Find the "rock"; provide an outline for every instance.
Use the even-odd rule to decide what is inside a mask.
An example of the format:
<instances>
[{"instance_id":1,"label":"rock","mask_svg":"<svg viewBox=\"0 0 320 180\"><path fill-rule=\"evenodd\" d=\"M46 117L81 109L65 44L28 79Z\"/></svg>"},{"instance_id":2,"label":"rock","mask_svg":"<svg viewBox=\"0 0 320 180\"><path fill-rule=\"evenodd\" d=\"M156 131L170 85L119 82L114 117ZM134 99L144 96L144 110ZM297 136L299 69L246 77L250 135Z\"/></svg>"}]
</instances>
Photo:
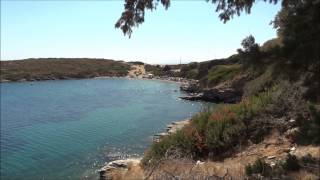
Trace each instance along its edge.
<instances>
[{"instance_id":1,"label":"rock","mask_svg":"<svg viewBox=\"0 0 320 180\"><path fill-rule=\"evenodd\" d=\"M184 83L180 86L180 90L190 93L195 93L200 91L200 87L198 83L199 82L194 81L194 83L192 80L191 82L185 83Z\"/></svg>"},{"instance_id":2,"label":"rock","mask_svg":"<svg viewBox=\"0 0 320 180\"><path fill-rule=\"evenodd\" d=\"M289 121L290 123L294 123L296 121L294 119L290 119Z\"/></svg>"},{"instance_id":3,"label":"rock","mask_svg":"<svg viewBox=\"0 0 320 180\"><path fill-rule=\"evenodd\" d=\"M275 159L277 157L275 156L268 156L267 159Z\"/></svg>"},{"instance_id":4,"label":"rock","mask_svg":"<svg viewBox=\"0 0 320 180\"><path fill-rule=\"evenodd\" d=\"M291 153L292 152L296 150L296 147L291 147L293 148L290 148Z\"/></svg>"},{"instance_id":5,"label":"rock","mask_svg":"<svg viewBox=\"0 0 320 180\"><path fill-rule=\"evenodd\" d=\"M196 166L199 166L204 164L204 162L200 161L199 159L196 163Z\"/></svg>"},{"instance_id":6,"label":"rock","mask_svg":"<svg viewBox=\"0 0 320 180\"><path fill-rule=\"evenodd\" d=\"M106 180L113 179L107 175L113 171L118 170L126 170L128 169L130 164L134 164L136 165L140 163L141 159L125 159L123 160L118 160L110 162L106 165L100 169L98 171L100 175L100 180Z\"/></svg>"},{"instance_id":7,"label":"rock","mask_svg":"<svg viewBox=\"0 0 320 180\"><path fill-rule=\"evenodd\" d=\"M172 122L171 124L167 125L166 132L159 133L154 135L153 137L153 141L155 142L159 142L160 140L161 139L166 136L170 134L174 133L179 130L183 128L185 126L190 123L190 120L188 119L185 120L176 122Z\"/></svg>"},{"instance_id":8,"label":"rock","mask_svg":"<svg viewBox=\"0 0 320 180\"><path fill-rule=\"evenodd\" d=\"M194 95L181 97L179 98L186 100L195 101L199 100L203 100L203 93L198 93L200 94Z\"/></svg>"},{"instance_id":9,"label":"rock","mask_svg":"<svg viewBox=\"0 0 320 180\"><path fill-rule=\"evenodd\" d=\"M208 90L203 90L202 93L199 93L195 95L186 96L184 97L180 97L181 99L195 101L199 100L218 103L224 102L222 103L235 103L240 101L242 96L242 94L232 89L222 89L224 90L216 89L206 89Z\"/></svg>"},{"instance_id":10,"label":"rock","mask_svg":"<svg viewBox=\"0 0 320 180\"><path fill-rule=\"evenodd\" d=\"M295 139L299 133L300 131L298 127L294 128L288 130L284 133L285 137L287 137L289 139Z\"/></svg>"}]
</instances>

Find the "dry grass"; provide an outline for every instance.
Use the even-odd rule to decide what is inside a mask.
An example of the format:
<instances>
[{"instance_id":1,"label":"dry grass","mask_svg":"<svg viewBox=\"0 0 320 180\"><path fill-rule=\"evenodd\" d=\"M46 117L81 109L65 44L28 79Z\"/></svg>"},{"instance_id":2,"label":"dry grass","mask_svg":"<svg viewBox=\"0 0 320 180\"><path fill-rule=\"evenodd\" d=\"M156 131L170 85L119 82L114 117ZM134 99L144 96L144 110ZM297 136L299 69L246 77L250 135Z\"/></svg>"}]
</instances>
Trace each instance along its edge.
<instances>
[{"instance_id":1,"label":"dry grass","mask_svg":"<svg viewBox=\"0 0 320 180\"><path fill-rule=\"evenodd\" d=\"M215 178L234 179L245 179L246 177L244 169L247 164L252 163L258 158L264 159L268 163L276 159L277 161L285 159L290 149L293 145L277 131L275 130L260 143L258 144L252 144L243 148L238 147L237 153L232 156L221 161L208 161L197 163L196 161L188 159L169 159L161 161L156 168L142 169L139 163L129 165L129 169L113 171L112 178L118 180L128 179L131 180L148 179L152 180L161 179L176 179L178 178L183 180L196 179L206 179L210 178L215 179ZM294 153L299 157L301 157L310 154L314 157L319 158L319 146L298 146ZM288 176L294 179L306 179L311 180L319 178L315 175L303 169L296 172L289 172ZM272 156L276 157L271 160L267 158Z\"/></svg>"}]
</instances>

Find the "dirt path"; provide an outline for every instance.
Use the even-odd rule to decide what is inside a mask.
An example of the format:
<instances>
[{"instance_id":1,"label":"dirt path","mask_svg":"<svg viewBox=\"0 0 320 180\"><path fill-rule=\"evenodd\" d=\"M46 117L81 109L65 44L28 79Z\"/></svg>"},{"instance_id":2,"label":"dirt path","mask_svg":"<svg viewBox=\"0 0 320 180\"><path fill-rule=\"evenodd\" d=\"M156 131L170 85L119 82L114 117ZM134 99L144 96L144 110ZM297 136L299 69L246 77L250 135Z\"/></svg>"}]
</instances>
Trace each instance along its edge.
<instances>
[{"instance_id":1,"label":"dirt path","mask_svg":"<svg viewBox=\"0 0 320 180\"><path fill-rule=\"evenodd\" d=\"M134 78L142 78L142 76L146 74L145 68L144 65L133 65L132 64L131 69L128 74L129 77Z\"/></svg>"}]
</instances>

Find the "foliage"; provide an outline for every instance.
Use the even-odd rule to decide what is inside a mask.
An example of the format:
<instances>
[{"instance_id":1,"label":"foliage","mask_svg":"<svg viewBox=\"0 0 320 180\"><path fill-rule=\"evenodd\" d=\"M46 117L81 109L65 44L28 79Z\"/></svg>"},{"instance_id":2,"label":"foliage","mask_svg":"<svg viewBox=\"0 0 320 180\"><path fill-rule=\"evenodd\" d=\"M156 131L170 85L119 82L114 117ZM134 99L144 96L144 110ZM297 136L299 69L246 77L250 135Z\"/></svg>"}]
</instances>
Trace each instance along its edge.
<instances>
[{"instance_id":1,"label":"foliage","mask_svg":"<svg viewBox=\"0 0 320 180\"><path fill-rule=\"evenodd\" d=\"M191 63L184 65L181 66L180 76L186 78L191 79L195 79L200 80L200 86L202 87L206 87L211 85L208 83L208 78L211 77L215 80L213 76L216 74L209 75L209 71L210 71L215 74L215 69L216 70L220 71L218 75L217 79L222 78L218 81L226 80L233 77L232 73L236 74L236 71L240 73L240 65L236 63L240 60L239 59L237 55L235 55L225 59L217 59L198 63L196 62ZM225 78L223 77L223 73L229 74L231 76ZM216 66L220 66L220 69L219 67L215 68Z\"/></svg>"},{"instance_id":2,"label":"foliage","mask_svg":"<svg viewBox=\"0 0 320 180\"><path fill-rule=\"evenodd\" d=\"M196 79L198 75L198 63L196 62L192 62L190 63L185 65L181 67L181 69L180 76L183 77L190 79Z\"/></svg>"},{"instance_id":3,"label":"foliage","mask_svg":"<svg viewBox=\"0 0 320 180\"><path fill-rule=\"evenodd\" d=\"M218 65L211 68L208 74L208 84L213 85L215 85L221 82L232 79L235 76L240 73L242 69L240 64L234 64L232 65Z\"/></svg>"},{"instance_id":4,"label":"foliage","mask_svg":"<svg viewBox=\"0 0 320 180\"><path fill-rule=\"evenodd\" d=\"M129 65L125 63L117 61L102 59L95 59L61 58L48 58L46 59L43 58L39 59L31 59L12 61L1 61L1 79L16 81L24 79L27 80L41 80L54 79L77 78L89 78L99 76L123 76L127 75L129 69Z\"/></svg>"},{"instance_id":5,"label":"foliage","mask_svg":"<svg viewBox=\"0 0 320 180\"><path fill-rule=\"evenodd\" d=\"M259 94L259 93L268 91L268 89L273 88L275 87L271 87L275 85L275 84L279 84L279 79L280 74L276 74L279 76L275 76L275 67L278 65L276 64L272 64L264 67L263 70L253 67L246 69L246 74L247 72L250 76L252 80L247 82L244 87L244 96L247 97Z\"/></svg>"},{"instance_id":6,"label":"foliage","mask_svg":"<svg viewBox=\"0 0 320 180\"><path fill-rule=\"evenodd\" d=\"M151 147L145 154L143 161L144 165L151 165L166 157L172 149L178 149L180 153L186 156L191 155L191 156L216 158L214 156L232 149L232 146L236 145L242 138L246 138L246 133L247 127L246 122L263 111L264 107L271 103L271 99L270 92L265 92L258 95L247 98L238 104L230 105L225 105L217 107L215 110L206 110L199 113L192 117L191 124L179 131L164 138L159 143L154 143Z\"/></svg>"},{"instance_id":7,"label":"foliage","mask_svg":"<svg viewBox=\"0 0 320 180\"><path fill-rule=\"evenodd\" d=\"M236 119L236 114L226 107L224 111L219 111L215 113L213 113L209 119L207 126L205 143L208 148L208 149L210 153L215 155L224 151L231 147L239 140L239 135L240 137L244 128L244 124Z\"/></svg>"},{"instance_id":8,"label":"foliage","mask_svg":"<svg viewBox=\"0 0 320 180\"><path fill-rule=\"evenodd\" d=\"M166 65L163 67L159 65L155 65L145 64L145 68L146 72L151 73L155 76L166 76L177 77L181 74L179 72L175 72L171 70L177 69L181 69L179 68L183 65Z\"/></svg>"},{"instance_id":9,"label":"foliage","mask_svg":"<svg viewBox=\"0 0 320 180\"><path fill-rule=\"evenodd\" d=\"M267 41L263 43L264 44L260 47L260 51L263 52L273 52L269 54L278 54L280 53L276 51L279 51L283 46L282 39L278 37L279 38L274 38Z\"/></svg>"},{"instance_id":10,"label":"foliage","mask_svg":"<svg viewBox=\"0 0 320 180\"><path fill-rule=\"evenodd\" d=\"M296 156L289 154L288 155L286 159L283 164L283 168L288 171L296 171L300 169L299 161Z\"/></svg>"},{"instance_id":11,"label":"foliage","mask_svg":"<svg viewBox=\"0 0 320 180\"><path fill-rule=\"evenodd\" d=\"M125 0L124 10L115 25L116 28L120 28L123 32L126 36L126 33L130 37L132 33L132 27L137 27L144 22L145 18L145 10L155 10L160 1L163 6L167 9L170 5L171 0ZM250 13L252 5L254 4L255 0L246 1L228 0L207 0L207 2L211 2L212 4L216 4L216 12L219 12L219 17L224 23L231 19L235 15L239 15L243 12ZM279 0L264 0L264 2L277 3Z\"/></svg>"},{"instance_id":12,"label":"foliage","mask_svg":"<svg viewBox=\"0 0 320 180\"><path fill-rule=\"evenodd\" d=\"M249 164L246 166L245 167L245 172L247 176L251 176L253 174L260 174L264 176L269 175L270 171L271 171L271 167L263 160L261 159L257 159L253 164Z\"/></svg>"},{"instance_id":13,"label":"foliage","mask_svg":"<svg viewBox=\"0 0 320 180\"><path fill-rule=\"evenodd\" d=\"M152 65L146 64L145 67L146 72L154 73L152 74L156 76L161 76L165 74L162 70L161 66L159 65Z\"/></svg>"},{"instance_id":14,"label":"foliage","mask_svg":"<svg viewBox=\"0 0 320 180\"><path fill-rule=\"evenodd\" d=\"M320 50L320 10L320 1L309 1L297 0L295 1L284 1L282 10L278 14L275 19L274 24L278 30L278 34L282 39L284 45L283 49L284 55L288 57L295 67L301 68L302 67L307 67L311 64L317 63L318 68L319 67L320 53L319 48Z\"/></svg>"},{"instance_id":15,"label":"foliage","mask_svg":"<svg viewBox=\"0 0 320 180\"><path fill-rule=\"evenodd\" d=\"M255 38L251 35L249 35L249 36L242 40L241 44L243 48L244 49L239 49L237 50L239 55L242 57L242 64L247 67L247 66L256 65L261 57L260 47L259 44L255 43Z\"/></svg>"},{"instance_id":16,"label":"foliage","mask_svg":"<svg viewBox=\"0 0 320 180\"><path fill-rule=\"evenodd\" d=\"M299 114L299 116L297 119L298 125L300 128L300 133L298 136L298 142L302 144L320 144L320 110L317 110L314 105L310 105L309 108L310 113Z\"/></svg>"},{"instance_id":17,"label":"foliage","mask_svg":"<svg viewBox=\"0 0 320 180\"><path fill-rule=\"evenodd\" d=\"M169 65L165 65L163 69L163 71L167 72L171 70L170 66Z\"/></svg>"},{"instance_id":18,"label":"foliage","mask_svg":"<svg viewBox=\"0 0 320 180\"><path fill-rule=\"evenodd\" d=\"M144 63L140 61L131 61L128 63L135 65L144 65Z\"/></svg>"},{"instance_id":19,"label":"foliage","mask_svg":"<svg viewBox=\"0 0 320 180\"><path fill-rule=\"evenodd\" d=\"M184 128L186 129L178 131L175 133L170 135L163 138L160 142L156 142L152 144L152 146L148 149L143 158L142 163L144 165L154 165L169 154L170 154L170 149L176 149L180 152L177 153L184 155L184 156L191 155L197 152L196 147L196 142L193 129Z\"/></svg>"}]
</instances>

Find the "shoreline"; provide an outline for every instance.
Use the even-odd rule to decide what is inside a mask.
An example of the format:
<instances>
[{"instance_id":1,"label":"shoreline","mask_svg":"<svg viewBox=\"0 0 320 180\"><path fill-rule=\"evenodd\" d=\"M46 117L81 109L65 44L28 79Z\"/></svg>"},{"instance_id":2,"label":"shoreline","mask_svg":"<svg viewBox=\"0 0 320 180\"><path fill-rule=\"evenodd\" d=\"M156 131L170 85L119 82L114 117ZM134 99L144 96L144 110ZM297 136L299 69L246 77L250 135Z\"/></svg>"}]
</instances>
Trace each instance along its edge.
<instances>
[{"instance_id":1,"label":"shoreline","mask_svg":"<svg viewBox=\"0 0 320 180\"><path fill-rule=\"evenodd\" d=\"M99 169L97 171L99 174L100 180L106 180L112 178L116 174L122 174L126 173L129 169L133 169L139 166L141 161L143 157L143 154L142 157L134 158L130 158L114 160L109 162L105 162L105 164ZM153 137L152 141L154 142L158 142L163 138L167 136L180 130L191 122L191 118L190 118L182 120L171 122L172 123L166 125L166 129L165 132L158 133L152 136Z\"/></svg>"},{"instance_id":2,"label":"shoreline","mask_svg":"<svg viewBox=\"0 0 320 180\"><path fill-rule=\"evenodd\" d=\"M145 78L134 78L127 76L96 76L98 77L84 78L63 78L51 79L29 80L23 79L15 81L5 79L1 80L0 79L0 84L3 83L18 83L29 82L31 83L36 82L51 81L70 80L76 80L95 79L119 79L138 80L152 80L164 82L175 83L179 84L188 83L195 80L193 80L177 77L168 77L162 78L164 77ZM182 79L180 80L175 80L177 79Z\"/></svg>"}]
</instances>

